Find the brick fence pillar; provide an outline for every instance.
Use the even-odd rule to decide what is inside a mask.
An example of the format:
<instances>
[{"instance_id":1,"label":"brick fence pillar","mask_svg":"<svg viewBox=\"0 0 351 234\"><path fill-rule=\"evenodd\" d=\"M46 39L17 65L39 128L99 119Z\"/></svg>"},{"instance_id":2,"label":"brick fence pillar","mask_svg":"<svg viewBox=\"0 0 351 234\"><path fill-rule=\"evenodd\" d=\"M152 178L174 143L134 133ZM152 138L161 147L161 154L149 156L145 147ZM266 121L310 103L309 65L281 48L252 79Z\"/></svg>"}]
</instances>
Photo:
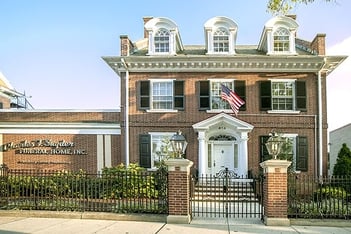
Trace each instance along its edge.
<instances>
[{"instance_id":1,"label":"brick fence pillar","mask_svg":"<svg viewBox=\"0 0 351 234\"><path fill-rule=\"evenodd\" d=\"M167 217L167 223L190 223L191 219L190 194L190 168L193 164L193 162L189 160L185 159L170 159L165 161L165 163L168 167L168 209L169 213Z\"/></svg>"},{"instance_id":2,"label":"brick fence pillar","mask_svg":"<svg viewBox=\"0 0 351 234\"><path fill-rule=\"evenodd\" d=\"M289 226L290 222L287 216L288 201L287 186L287 169L291 163L290 161L282 160L268 160L259 164L263 169L264 176L263 191L264 220L265 225L270 226Z\"/></svg>"}]
</instances>

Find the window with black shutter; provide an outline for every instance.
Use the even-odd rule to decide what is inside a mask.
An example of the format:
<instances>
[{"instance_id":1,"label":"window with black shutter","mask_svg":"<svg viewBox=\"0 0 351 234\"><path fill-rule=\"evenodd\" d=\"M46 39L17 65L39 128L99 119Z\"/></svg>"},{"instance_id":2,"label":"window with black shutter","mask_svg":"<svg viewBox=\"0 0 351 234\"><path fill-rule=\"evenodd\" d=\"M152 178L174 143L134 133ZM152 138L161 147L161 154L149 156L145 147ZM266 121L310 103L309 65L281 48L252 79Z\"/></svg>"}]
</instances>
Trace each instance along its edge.
<instances>
[{"instance_id":1,"label":"window with black shutter","mask_svg":"<svg viewBox=\"0 0 351 234\"><path fill-rule=\"evenodd\" d=\"M271 102L271 82L269 81L261 81L260 84L260 110L270 110L272 109Z\"/></svg>"},{"instance_id":2,"label":"window with black shutter","mask_svg":"<svg viewBox=\"0 0 351 234\"><path fill-rule=\"evenodd\" d=\"M258 137L260 138L260 162L266 161L267 160L271 158L269 154L265 144L266 144L266 143L269 138L269 136L262 136Z\"/></svg>"},{"instance_id":3,"label":"window with black shutter","mask_svg":"<svg viewBox=\"0 0 351 234\"><path fill-rule=\"evenodd\" d=\"M307 171L308 169L308 142L307 137L302 136L298 136L296 140L297 140L296 160L296 170L299 171Z\"/></svg>"},{"instance_id":4,"label":"window with black shutter","mask_svg":"<svg viewBox=\"0 0 351 234\"><path fill-rule=\"evenodd\" d=\"M140 101L139 105L140 109L149 109L150 107L150 82L148 81L140 81L139 84L140 88L139 92L140 96L139 101Z\"/></svg>"},{"instance_id":5,"label":"window with black shutter","mask_svg":"<svg viewBox=\"0 0 351 234\"><path fill-rule=\"evenodd\" d=\"M246 109L246 88L245 84L246 82L242 80L235 80L234 83L234 91L241 99L245 101L245 104L240 107L239 110L241 111L245 111Z\"/></svg>"},{"instance_id":6,"label":"window with black shutter","mask_svg":"<svg viewBox=\"0 0 351 234\"><path fill-rule=\"evenodd\" d=\"M173 86L174 84L174 89L173 87L174 93L173 97L174 99L174 109L179 110L184 110L184 81L174 81Z\"/></svg>"},{"instance_id":7,"label":"window with black shutter","mask_svg":"<svg viewBox=\"0 0 351 234\"><path fill-rule=\"evenodd\" d=\"M199 84L200 88L199 105L199 109L202 110L206 110L210 109L210 82L208 81L200 81Z\"/></svg>"},{"instance_id":8,"label":"window with black shutter","mask_svg":"<svg viewBox=\"0 0 351 234\"><path fill-rule=\"evenodd\" d=\"M296 81L296 101L296 110L305 111L307 111L306 100L307 102L306 87L306 82L304 81Z\"/></svg>"},{"instance_id":9,"label":"window with black shutter","mask_svg":"<svg viewBox=\"0 0 351 234\"><path fill-rule=\"evenodd\" d=\"M147 168L151 168L151 136L148 134L143 134L139 135L139 163L141 167Z\"/></svg>"}]
</instances>

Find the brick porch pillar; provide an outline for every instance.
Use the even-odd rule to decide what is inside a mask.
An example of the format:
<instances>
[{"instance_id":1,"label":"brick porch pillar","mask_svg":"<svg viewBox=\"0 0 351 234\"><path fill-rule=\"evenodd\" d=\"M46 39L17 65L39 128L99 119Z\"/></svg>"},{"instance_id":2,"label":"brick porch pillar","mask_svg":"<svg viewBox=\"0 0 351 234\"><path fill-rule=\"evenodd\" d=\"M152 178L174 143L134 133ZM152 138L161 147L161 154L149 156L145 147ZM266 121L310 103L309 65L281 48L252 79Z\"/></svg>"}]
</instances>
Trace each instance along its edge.
<instances>
[{"instance_id":1,"label":"brick porch pillar","mask_svg":"<svg viewBox=\"0 0 351 234\"><path fill-rule=\"evenodd\" d=\"M282 160L268 160L259 164L263 169L264 176L263 191L264 221L265 225L270 226L289 226L290 222L287 216L288 201L287 192L287 169L291 163L290 161Z\"/></svg>"},{"instance_id":2,"label":"brick porch pillar","mask_svg":"<svg viewBox=\"0 0 351 234\"><path fill-rule=\"evenodd\" d=\"M169 159L164 162L168 167L168 207L169 213L167 217L167 223L190 223L191 219L190 204L190 168L193 164L193 162L189 160L185 159Z\"/></svg>"}]
</instances>

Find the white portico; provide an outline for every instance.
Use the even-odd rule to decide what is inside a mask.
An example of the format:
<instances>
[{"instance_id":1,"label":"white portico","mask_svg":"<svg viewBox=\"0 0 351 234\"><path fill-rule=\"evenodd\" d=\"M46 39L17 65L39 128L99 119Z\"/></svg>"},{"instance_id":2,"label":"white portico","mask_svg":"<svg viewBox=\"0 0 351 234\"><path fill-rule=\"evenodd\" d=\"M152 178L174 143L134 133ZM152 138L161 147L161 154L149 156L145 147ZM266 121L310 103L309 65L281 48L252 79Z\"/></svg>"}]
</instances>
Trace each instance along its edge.
<instances>
[{"instance_id":1,"label":"white portico","mask_svg":"<svg viewBox=\"0 0 351 234\"><path fill-rule=\"evenodd\" d=\"M193 125L194 130L198 133L198 141L199 145L198 152L198 167L199 175L206 174L212 174L214 175L222 169L227 168L233 171L238 175L247 175L248 169L248 148L247 150L248 133L252 131L253 126L226 113L221 113L212 117L197 123Z\"/></svg>"}]
</instances>

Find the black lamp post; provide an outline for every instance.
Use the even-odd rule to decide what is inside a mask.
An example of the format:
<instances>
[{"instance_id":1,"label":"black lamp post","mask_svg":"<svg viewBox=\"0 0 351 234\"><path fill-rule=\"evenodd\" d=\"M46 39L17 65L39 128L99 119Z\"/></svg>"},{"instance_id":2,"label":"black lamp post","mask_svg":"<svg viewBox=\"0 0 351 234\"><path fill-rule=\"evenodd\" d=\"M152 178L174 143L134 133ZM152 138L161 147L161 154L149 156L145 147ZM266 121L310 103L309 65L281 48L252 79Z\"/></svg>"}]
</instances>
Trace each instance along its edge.
<instances>
[{"instance_id":1,"label":"black lamp post","mask_svg":"<svg viewBox=\"0 0 351 234\"><path fill-rule=\"evenodd\" d=\"M277 159L277 154L278 156L280 152L285 141L279 136L278 135L275 131L273 131L270 133L270 137L265 144L269 154L272 155L273 159Z\"/></svg>"},{"instance_id":2,"label":"black lamp post","mask_svg":"<svg viewBox=\"0 0 351 234\"><path fill-rule=\"evenodd\" d=\"M172 145L173 151L174 151L176 155L175 157L178 158L182 158L182 156L185 152L187 145L188 144L185 138L182 134L180 130L178 132L171 137L170 141Z\"/></svg>"}]
</instances>

